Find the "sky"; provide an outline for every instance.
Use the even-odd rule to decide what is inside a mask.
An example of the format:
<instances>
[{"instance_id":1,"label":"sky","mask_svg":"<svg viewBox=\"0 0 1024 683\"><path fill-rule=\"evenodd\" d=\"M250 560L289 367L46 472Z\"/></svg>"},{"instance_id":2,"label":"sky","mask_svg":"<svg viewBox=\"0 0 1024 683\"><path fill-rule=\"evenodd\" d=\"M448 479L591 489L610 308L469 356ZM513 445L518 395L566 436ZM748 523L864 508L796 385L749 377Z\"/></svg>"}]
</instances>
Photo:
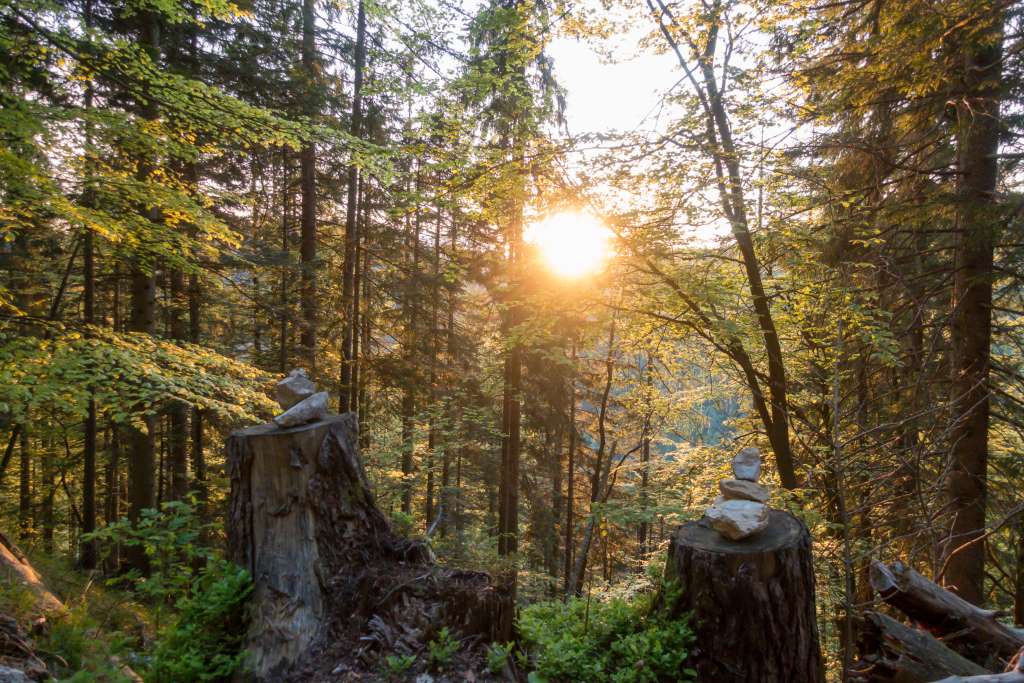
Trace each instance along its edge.
<instances>
[{"instance_id":1,"label":"sky","mask_svg":"<svg viewBox=\"0 0 1024 683\"><path fill-rule=\"evenodd\" d=\"M649 52L638 53L636 44L644 31L639 30L611 40L615 63L605 63L592 45L585 41L561 36L553 39L546 52L554 60L556 77L568 91L566 118L570 133L574 135L601 132L613 129L620 131L632 131L647 120L643 127L648 129L655 121L660 95L674 84L679 75L671 54L654 55Z\"/></svg>"}]
</instances>

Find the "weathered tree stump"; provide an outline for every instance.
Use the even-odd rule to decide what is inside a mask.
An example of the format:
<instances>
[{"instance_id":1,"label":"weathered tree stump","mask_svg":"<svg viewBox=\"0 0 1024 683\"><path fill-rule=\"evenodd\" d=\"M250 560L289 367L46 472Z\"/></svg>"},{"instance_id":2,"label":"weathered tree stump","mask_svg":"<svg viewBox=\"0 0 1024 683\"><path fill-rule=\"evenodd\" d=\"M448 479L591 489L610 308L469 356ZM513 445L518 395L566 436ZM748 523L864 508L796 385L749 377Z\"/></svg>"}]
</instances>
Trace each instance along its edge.
<instances>
[{"instance_id":1,"label":"weathered tree stump","mask_svg":"<svg viewBox=\"0 0 1024 683\"><path fill-rule=\"evenodd\" d=\"M692 612L692 624L696 637L690 665L698 672L697 680L719 683L819 683L825 679L815 618L815 595L810 536L805 526L791 514L771 509L768 527L755 536L738 541L727 540L702 521L683 524L671 538L665 579L677 582L682 594L672 609L678 613Z\"/></svg>"},{"instance_id":2,"label":"weathered tree stump","mask_svg":"<svg viewBox=\"0 0 1024 683\"><path fill-rule=\"evenodd\" d=\"M427 545L396 536L376 504L358 452L356 416L351 413L283 430L270 423L242 430L231 435L226 446L231 482L231 501L227 527L229 556L252 574L254 585L247 642L247 675L257 680L314 679L319 662L309 663L311 650L323 655L333 646L332 658L351 653L377 638L382 648L395 645L386 641L389 633L398 632L407 639L422 638L409 649L420 648L433 635L426 627L415 633L391 628L389 622L403 620L413 624L422 615L431 626L444 623L466 636L496 639L511 629L512 606L484 573L450 570L435 565ZM413 600L424 615L408 613Z\"/></svg>"}]
</instances>

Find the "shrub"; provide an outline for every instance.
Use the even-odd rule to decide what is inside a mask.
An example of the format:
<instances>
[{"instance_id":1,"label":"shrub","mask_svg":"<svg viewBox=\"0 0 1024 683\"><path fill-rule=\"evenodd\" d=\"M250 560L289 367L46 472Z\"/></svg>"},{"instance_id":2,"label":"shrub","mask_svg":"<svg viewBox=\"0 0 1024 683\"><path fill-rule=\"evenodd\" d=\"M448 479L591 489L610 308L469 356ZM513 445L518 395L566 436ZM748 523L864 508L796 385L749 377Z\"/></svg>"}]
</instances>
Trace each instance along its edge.
<instances>
[{"instance_id":1,"label":"shrub","mask_svg":"<svg viewBox=\"0 0 1024 683\"><path fill-rule=\"evenodd\" d=\"M173 625L162 633L153 653L153 662L147 678L157 681L212 681L228 679L241 663L243 655L241 648L244 631L243 611L245 603L252 589L252 583L246 571L223 559L210 560L194 580L191 591L177 601L177 617Z\"/></svg>"},{"instance_id":2,"label":"shrub","mask_svg":"<svg viewBox=\"0 0 1024 683\"><path fill-rule=\"evenodd\" d=\"M450 664L454 656L458 652L460 645L459 640L453 636L447 627L443 627L438 633L437 637L428 643L428 664L432 670L438 671Z\"/></svg>"},{"instance_id":3,"label":"shrub","mask_svg":"<svg viewBox=\"0 0 1024 683\"><path fill-rule=\"evenodd\" d=\"M385 659L385 673L390 677L398 677L403 675L411 669L415 663L416 659L414 655L388 655Z\"/></svg>"},{"instance_id":4,"label":"shrub","mask_svg":"<svg viewBox=\"0 0 1024 683\"><path fill-rule=\"evenodd\" d=\"M144 576L133 571L116 579L114 583L128 582L135 591L149 599L156 622L157 639L150 654L133 664L146 669L146 679L159 682L227 680L243 658L240 651L243 634L243 608L252 588L249 574L199 542L210 526L201 523L192 505L182 502L165 503L160 511L143 510L136 525L124 520L107 526L91 535L104 551L117 545L142 548L149 562L150 573Z\"/></svg>"},{"instance_id":5,"label":"shrub","mask_svg":"<svg viewBox=\"0 0 1024 683\"><path fill-rule=\"evenodd\" d=\"M390 519L392 530L397 534L404 537L410 537L413 533L415 526L415 520L413 516L399 510L395 510L390 513Z\"/></svg>"},{"instance_id":6,"label":"shrub","mask_svg":"<svg viewBox=\"0 0 1024 683\"><path fill-rule=\"evenodd\" d=\"M509 643L503 644L495 642L490 645L487 651L486 659L489 671L493 674L500 674L505 668L514 645L513 643Z\"/></svg>"},{"instance_id":7,"label":"shrub","mask_svg":"<svg viewBox=\"0 0 1024 683\"><path fill-rule=\"evenodd\" d=\"M667 610L655 605L672 605L678 595L672 585L664 585L659 603L653 593L641 596L632 603L620 598L598 601L572 599L565 603L558 601L543 602L524 608L519 618L519 626L533 672L530 677L535 681L574 681L600 683L656 683L694 680L695 672L685 666L693 636L686 619L671 616Z\"/></svg>"}]
</instances>

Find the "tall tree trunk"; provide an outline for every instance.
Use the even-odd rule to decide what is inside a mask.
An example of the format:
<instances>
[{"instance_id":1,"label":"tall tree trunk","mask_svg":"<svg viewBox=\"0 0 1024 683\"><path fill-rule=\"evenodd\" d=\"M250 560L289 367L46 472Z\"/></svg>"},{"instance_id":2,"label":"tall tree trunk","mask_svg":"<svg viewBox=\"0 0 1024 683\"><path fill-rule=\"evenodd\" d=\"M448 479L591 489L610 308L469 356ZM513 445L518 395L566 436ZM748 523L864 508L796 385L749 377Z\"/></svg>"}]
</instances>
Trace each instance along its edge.
<instances>
[{"instance_id":1,"label":"tall tree trunk","mask_svg":"<svg viewBox=\"0 0 1024 683\"><path fill-rule=\"evenodd\" d=\"M416 351L418 343L418 304L417 283L419 272L419 255L421 220L420 209L417 204L412 227L407 216L406 222L406 234L412 238L412 259L403 304L407 326L406 334L407 340L405 351L406 375L403 387L402 410L402 429L403 447L402 466L403 478L402 501L402 512L412 515L413 479L415 447L416 376ZM415 183L417 198L420 190L419 174L417 170Z\"/></svg>"},{"instance_id":2,"label":"tall tree trunk","mask_svg":"<svg viewBox=\"0 0 1024 683\"><path fill-rule=\"evenodd\" d=\"M990 346L991 342L993 255L997 222L995 194L998 174L997 156L1000 121L1000 100L1002 17L999 11L984 20L991 22L966 48L963 58L964 96L958 100L958 206L950 345L951 367L951 401L953 412L948 488L953 519L945 549L946 561L945 582L967 601L980 605L984 600L984 539L987 488Z\"/></svg>"},{"instance_id":3,"label":"tall tree trunk","mask_svg":"<svg viewBox=\"0 0 1024 683\"><path fill-rule=\"evenodd\" d=\"M594 466L591 477L590 517L584 532L584 536L576 556L567 592L570 596L581 594L590 549L599 511L598 504L607 498L608 493L607 482L611 463L609 458L608 468L603 466L607 444L607 417L610 393L614 372L614 347L616 322L613 317L609 330L608 345L606 360L606 378L601 400L598 418L598 448L595 454Z\"/></svg>"},{"instance_id":4,"label":"tall tree trunk","mask_svg":"<svg viewBox=\"0 0 1024 683\"><path fill-rule=\"evenodd\" d=\"M1015 625L1019 628L1024 628L1024 518L1020 518L1015 526L1014 533L1017 550L1015 556L1014 591L1014 601L1013 616Z\"/></svg>"},{"instance_id":5,"label":"tall tree trunk","mask_svg":"<svg viewBox=\"0 0 1024 683\"><path fill-rule=\"evenodd\" d=\"M428 385L430 406L429 415L427 455L427 468L426 525L428 529L435 519L435 484L434 469L436 465L435 459L438 437L437 421L439 417L437 410L437 369L439 350L440 249L441 221L441 208L436 206L436 215L433 246L432 281L431 288L432 289L429 373ZM447 514L442 505L442 510L437 514Z\"/></svg>"},{"instance_id":6,"label":"tall tree trunk","mask_svg":"<svg viewBox=\"0 0 1024 683\"><path fill-rule=\"evenodd\" d=\"M562 451L564 431L564 423L559 419L551 449L547 451L551 466L552 496L552 508L551 527L549 532L551 551L551 559L548 569L549 575L553 577L552 586L557 586L557 579L559 575L560 545L560 535L563 503L562 480Z\"/></svg>"},{"instance_id":7,"label":"tall tree trunk","mask_svg":"<svg viewBox=\"0 0 1024 683\"><path fill-rule=\"evenodd\" d=\"M289 231L291 212L291 181L288 149L284 147L281 152L282 209L281 216L281 246L285 264L281 267L279 289L279 346L278 371L283 374L288 373L289 353L289 327L290 307L289 303L290 251Z\"/></svg>"},{"instance_id":8,"label":"tall tree trunk","mask_svg":"<svg viewBox=\"0 0 1024 683\"><path fill-rule=\"evenodd\" d=\"M346 213L342 300L345 318L342 346L342 356L339 398L339 413L345 413L355 407L352 403L353 393L352 368L355 358L353 346L358 332L357 325L358 301L354 291L354 278L357 258L356 249L358 238L358 198L359 170L354 161L349 164ZM350 131L353 138L359 138L362 130L362 87L366 57L366 20L364 0L358 1L353 89L353 98Z\"/></svg>"},{"instance_id":9,"label":"tall tree trunk","mask_svg":"<svg viewBox=\"0 0 1024 683\"><path fill-rule=\"evenodd\" d=\"M83 429L82 534L95 532L97 515L96 507L97 407L91 390ZM83 316L86 325L95 325L95 293L94 232L86 227L83 237ZM97 550L95 542L86 541L81 544L80 565L87 570L95 568L97 561ZM92 126L87 123L85 129L84 152L90 160L88 168L91 172L92 140ZM84 110L92 110L94 94L92 80L86 83L84 98ZM91 207L94 203L94 190L90 172L82 203ZM83 19L87 28L92 26L92 0L86 0L83 10Z\"/></svg>"},{"instance_id":10,"label":"tall tree trunk","mask_svg":"<svg viewBox=\"0 0 1024 683\"><path fill-rule=\"evenodd\" d=\"M569 598L573 593L571 583L573 560L575 544L574 530L575 476L575 460L577 436L575 415L576 411L576 388L575 384L576 368L576 341L574 336L572 341L571 356L571 374L569 388L568 447L566 469L566 499L564 553L564 588L565 596Z\"/></svg>"},{"instance_id":11,"label":"tall tree trunk","mask_svg":"<svg viewBox=\"0 0 1024 683\"><path fill-rule=\"evenodd\" d=\"M29 433L27 420L20 430L20 447L19 454L20 458L19 497L18 515L19 527L19 538L24 539L30 538L33 532L32 523L31 457Z\"/></svg>"},{"instance_id":12,"label":"tall tree trunk","mask_svg":"<svg viewBox=\"0 0 1024 683\"><path fill-rule=\"evenodd\" d=\"M108 459L106 468L105 485L104 518L106 524L110 524L119 520L121 516L121 489L120 482L121 478L120 457L121 450L119 432L116 424L110 424L107 430L107 443ZM119 567L121 562L120 547L115 544L104 560L104 568L107 573L115 573Z\"/></svg>"},{"instance_id":13,"label":"tall tree trunk","mask_svg":"<svg viewBox=\"0 0 1024 683\"><path fill-rule=\"evenodd\" d=\"M142 425L134 424L129 427L128 487L129 519L137 524L143 510L155 506L154 471L155 420L150 414L138 418ZM156 327L156 276L136 262L131 269L131 308L129 322L129 331L154 335ZM154 12L145 12L141 17L140 42L155 65L159 63L161 40L159 18ZM134 568L144 572L147 567L146 557L142 548L134 547L129 550L129 561ZM141 103L142 114L145 119L155 119L158 114L154 101L148 100ZM139 177L144 180L153 172L152 161L144 160L139 165ZM148 220L159 220L154 211L143 207L142 211Z\"/></svg>"},{"instance_id":14,"label":"tall tree trunk","mask_svg":"<svg viewBox=\"0 0 1024 683\"><path fill-rule=\"evenodd\" d=\"M307 364L311 378L316 376L317 330L318 326L317 255L317 200L316 151L314 142L307 142L300 151L302 208L300 253L301 265L301 305L303 320L300 342L303 360ZM315 0L302 0L302 68L306 80L305 105L304 112L309 118L318 114L318 107L319 73L316 53Z\"/></svg>"},{"instance_id":15,"label":"tall tree trunk","mask_svg":"<svg viewBox=\"0 0 1024 683\"><path fill-rule=\"evenodd\" d=\"M178 501L184 499L189 489L188 472L188 405L176 400L169 408L168 461L168 473L167 500ZM170 337L180 343L188 340L189 332L187 322L182 312L182 307L188 303L184 274L175 268L170 274L171 303L170 308Z\"/></svg>"},{"instance_id":16,"label":"tall tree trunk","mask_svg":"<svg viewBox=\"0 0 1024 683\"><path fill-rule=\"evenodd\" d=\"M503 556L516 554L518 549L519 468L521 444L521 404L522 346L519 340L517 327L522 321L522 309L519 266L522 236L523 205L519 198L513 198L514 205L507 231L507 262L510 294L507 312L503 326L503 335L507 345L504 369L502 449L502 461L499 480L499 524L498 553Z\"/></svg>"},{"instance_id":17,"label":"tall tree trunk","mask_svg":"<svg viewBox=\"0 0 1024 683\"><path fill-rule=\"evenodd\" d=\"M194 486L201 501L206 498L206 467L204 449L203 411L197 406L193 406L191 410L191 455ZM201 336L201 316L202 284L198 274L192 273L189 280L188 294L189 302L189 341L194 344L199 344Z\"/></svg>"},{"instance_id":18,"label":"tall tree trunk","mask_svg":"<svg viewBox=\"0 0 1024 683\"><path fill-rule=\"evenodd\" d=\"M150 414L137 419L143 424L132 424L127 429L129 445L128 466L128 515L133 524L139 521L142 510L156 507L155 473L155 443L156 419ZM132 297L129 329L134 332L155 334L156 278L135 265L132 275ZM133 567L141 571L146 568L145 554L140 547L129 548L129 560Z\"/></svg>"},{"instance_id":19,"label":"tall tree trunk","mask_svg":"<svg viewBox=\"0 0 1024 683\"><path fill-rule=\"evenodd\" d=\"M447 394L445 400L445 413L448 431L454 431L458 420L458 414L456 406L457 358L455 322L456 314L456 287L450 284L447 288L447 313L445 351L445 381L447 385ZM442 471L442 503L445 509L445 515L440 526L442 535L447 535L458 522L461 493L457 487L453 490L451 479L451 469L452 440L448 439L443 452ZM449 249L448 260L449 264L458 263L457 238L458 228L455 210L450 213ZM462 444L454 447L461 453Z\"/></svg>"},{"instance_id":20,"label":"tall tree trunk","mask_svg":"<svg viewBox=\"0 0 1024 683\"><path fill-rule=\"evenodd\" d=\"M43 546L45 552L50 554L54 552L55 518L54 509L54 502L56 491L55 471L53 452L54 445L52 435L44 441L41 468L40 486L41 502L41 519ZM72 538L68 540L73 543L73 535L69 534Z\"/></svg>"},{"instance_id":21,"label":"tall tree trunk","mask_svg":"<svg viewBox=\"0 0 1024 683\"><path fill-rule=\"evenodd\" d=\"M358 377L355 382L358 393L357 406L360 427L359 440L361 448L370 448L369 430L363 427L370 415L370 393L366 389L369 379L369 361L371 353L370 341L371 337L371 293L369 276L370 272L370 194L371 188L369 183L363 182L363 192L367 194L361 202L363 213L363 224L360 230L362 249L361 248L360 286L357 296L362 298L362 310L360 318L361 351L357 361Z\"/></svg>"},{"instance_id":22,"label":"tall tree trunk","mask_svg":"<svg viewBox=\"0 0 1024 683\"><path fill-rule=\"evenodd\" d=\"M647 545L647 539L650 534L650 525L647 521L647 510L649 506L647 490L650 484L650 418L646 418L643 425L643 433L640 437L641 441L640 450L640 526L637 530L637 553L638 557L637 570L643 572L643 564L649 552Z\"/></svg>"},{"instance_id":23,"label":"tall tree trunk","mask_svg":"<svg viewBox=\"0 0 1024 683\"><path fill-rule=\"evenodd\" d=\"M365 187L364 179L360 177L358 183L359 187L357 204L359 208L356 224L352 302L351 308L352 312L351 335L351 350L350 361L351 373L349 381L349 404L348 409L358 413L360 407L361 385L360 369L361 359L360 353L361 329L361 289L364 285L363 274L364 248L362 234L366 227L365 210L363 206Z\"/></svg>"}]
</instances>

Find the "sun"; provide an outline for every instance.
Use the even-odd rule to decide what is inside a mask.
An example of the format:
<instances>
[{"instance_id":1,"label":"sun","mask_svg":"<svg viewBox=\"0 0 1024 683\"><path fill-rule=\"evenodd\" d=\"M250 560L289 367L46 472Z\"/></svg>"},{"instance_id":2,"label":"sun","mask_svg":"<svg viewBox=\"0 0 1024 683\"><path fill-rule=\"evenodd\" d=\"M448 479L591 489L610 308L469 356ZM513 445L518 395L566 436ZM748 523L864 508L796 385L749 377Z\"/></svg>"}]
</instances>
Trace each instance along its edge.
<instances>
[{"instance_id":1,"label":"sun","mask_svg":"<svg viewBox=\"0 0 1024 683\"><path fill-rule=\"evenodd\" d=\"M540 221L529 226L525 234L526 241L534 246L548 268L557 275L566 278L579 278L600 270L611 253L611 233L597 218L587 212L573 211L553 214Z\"/></svg>"}]
</instances>

